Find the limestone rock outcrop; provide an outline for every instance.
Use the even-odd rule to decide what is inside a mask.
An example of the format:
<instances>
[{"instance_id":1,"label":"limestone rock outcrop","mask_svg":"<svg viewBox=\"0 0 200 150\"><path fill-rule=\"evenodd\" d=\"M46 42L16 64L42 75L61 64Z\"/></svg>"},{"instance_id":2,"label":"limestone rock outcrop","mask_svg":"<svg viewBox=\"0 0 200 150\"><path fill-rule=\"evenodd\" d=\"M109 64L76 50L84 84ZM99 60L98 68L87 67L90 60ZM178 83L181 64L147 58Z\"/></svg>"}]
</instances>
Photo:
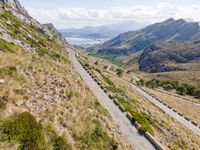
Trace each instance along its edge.
<instances>
[{"instance_id":1,"label":"limestone rock outcrop","mask_svg":"<svg viewBox=\"0 0 200 150\"><path fill-rule=\"evenodd\" d=\"M60 44L67 44L66 40L65 39L62 35L52 24L50 25L43 25L41 24L36 20L30 16L27 10L23 7L22 6L18 0L0 0L0 2L4 3L5 4L10 7L5 7L6 10L10 12L18 18L24 22L25 22L30 25L37 29L37 30L41 32L51 39L52 39L59 43Z\"/></svg>"}]
</instances>

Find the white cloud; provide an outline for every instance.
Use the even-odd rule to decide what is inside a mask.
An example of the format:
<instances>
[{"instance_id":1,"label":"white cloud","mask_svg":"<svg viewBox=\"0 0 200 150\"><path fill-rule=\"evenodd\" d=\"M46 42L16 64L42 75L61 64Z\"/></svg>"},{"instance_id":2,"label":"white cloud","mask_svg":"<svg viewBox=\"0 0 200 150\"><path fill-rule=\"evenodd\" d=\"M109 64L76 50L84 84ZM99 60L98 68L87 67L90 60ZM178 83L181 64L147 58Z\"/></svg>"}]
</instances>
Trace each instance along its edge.
<instances>
[{"instance_id":1,"label":"white cloud","mask_svg":"<svg viewBox=\"0 0 200 150\"><path fill-rule=\"evenodd\" d=\"M97 9L75 8L68 8L58 7L52 10L31 8L28 8L29 13L35 18L39 20L40 22L45 23L50 22L54 23L56 27L60 28L77 27L81 27L87 25L98 25L112 23L120 22L128 20L134 20L139 23L145 24L149 24L154 22L161 21L165 19L173 17L174 18L191 18L196 21L200 21L200 7L197 5L180 5L168 3L159 3L156 5L136 5L124 7L112 7L105 9Z\"/></svg>"}]
</instances>

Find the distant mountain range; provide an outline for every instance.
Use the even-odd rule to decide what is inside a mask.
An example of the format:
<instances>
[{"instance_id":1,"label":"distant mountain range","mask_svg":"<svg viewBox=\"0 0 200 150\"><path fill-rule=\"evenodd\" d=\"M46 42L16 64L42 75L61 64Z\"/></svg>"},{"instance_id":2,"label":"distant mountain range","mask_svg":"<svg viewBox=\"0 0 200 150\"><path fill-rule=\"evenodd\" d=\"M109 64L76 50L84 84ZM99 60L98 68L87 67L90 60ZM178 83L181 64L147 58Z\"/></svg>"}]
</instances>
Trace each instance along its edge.
<instances>
[{"instance_id":1,"label":"distant mountain range","mask_svg":"<svg viewBox=\"0 0 200 150\"><path fill-rule=\"evenodd\" d=\"M112 38L124 32L136 30L141 28L144 27L144 26L140 24L135 22L136 21L129 21L125 22L117 24L111 24L100 26L87 26L83 28L77 29L73 28L69 29L64 29L60 30L64 36L73 37L91 38Z\"/></svg>"},{"instance_id":2,"label":"distant mountain range","mask_svg":"<svg viewBox=\"0 0 200 150\"><path fill-rule=\"evenodd\" d=\"M188 22L182 19L176 20L171 18L162 22L153 24L142 29L136 31L132 31L123 33L112 39L102 44L92 48L90 48L90 53L93 48L98 55L105 56L109 56L116 59L122 56L126 61L129 66L133 63L137 62L139 65L139 69L143 71L154 72L161 72L177 70L188 70L192 69L182 65L183 64L191 63L196 62L200 60L200 43L199 45L200 37L200 27L198 22ZM135 57L134 53L141 51L140 56ZM137 58L137 61L134 59Z\"/></svg>"},{"instance_id":3,"label":"distant mountain range","mask_svg":"<svg viewBox=\"0 0 200 150\"><path fill-rule=\"evenodd\" d=\"M199 23L197 22L188 22L182 19L176 20L172 19L165 20L164 22L154 24L140 30L123 33L116 37L106 42L99 46L98 47L98 53L102 54L119 55L128 55L128 54L142 50L146 47L157 41L171 41L175 40L180 41L200 40L200 30Z\"/></svg>"}]
</instances>

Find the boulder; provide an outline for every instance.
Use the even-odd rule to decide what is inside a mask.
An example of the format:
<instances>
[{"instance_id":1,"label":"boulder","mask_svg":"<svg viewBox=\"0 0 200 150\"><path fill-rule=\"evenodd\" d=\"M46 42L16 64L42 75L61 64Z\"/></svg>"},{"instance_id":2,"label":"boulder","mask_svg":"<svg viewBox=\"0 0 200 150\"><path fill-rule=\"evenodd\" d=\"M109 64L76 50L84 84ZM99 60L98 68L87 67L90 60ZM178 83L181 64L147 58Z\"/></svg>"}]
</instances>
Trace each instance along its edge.
<instances>
[{"instance_id":1,"label":"boulder","mask_svg":"<svg viewBox=\"0 0 200 150\"><path fill-rule=\"evenodd\" d=\"M4 84L5 82L5 80L4 79L0 79L0 84Z\"/></svg>"}]
</instances>

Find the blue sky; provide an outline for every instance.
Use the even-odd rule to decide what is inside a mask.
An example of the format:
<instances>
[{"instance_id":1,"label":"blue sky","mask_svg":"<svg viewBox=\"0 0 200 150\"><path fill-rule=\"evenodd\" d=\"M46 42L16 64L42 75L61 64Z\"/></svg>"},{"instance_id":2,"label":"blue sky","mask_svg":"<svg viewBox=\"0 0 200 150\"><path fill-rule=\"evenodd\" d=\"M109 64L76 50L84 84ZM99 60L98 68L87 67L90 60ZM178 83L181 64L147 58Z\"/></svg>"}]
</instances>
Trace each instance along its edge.
<instances>
[{"instance_id":1,"label":"blue sky","mask_svg":"<svg viewBox=\"0 0 200 150\"><path fill-rule=\"evenodd\" d=\"M89 25L98 25L109 24L133 20L139 24L145 25L166 19L172 17L176 19L182 18L191 19L195 21L200 21L200 0L19 0L22 4L29 12L31 15L42 23L52 22L58 28L70 28L72 27L77 28Z\"/></svg>"}]
</instances>

